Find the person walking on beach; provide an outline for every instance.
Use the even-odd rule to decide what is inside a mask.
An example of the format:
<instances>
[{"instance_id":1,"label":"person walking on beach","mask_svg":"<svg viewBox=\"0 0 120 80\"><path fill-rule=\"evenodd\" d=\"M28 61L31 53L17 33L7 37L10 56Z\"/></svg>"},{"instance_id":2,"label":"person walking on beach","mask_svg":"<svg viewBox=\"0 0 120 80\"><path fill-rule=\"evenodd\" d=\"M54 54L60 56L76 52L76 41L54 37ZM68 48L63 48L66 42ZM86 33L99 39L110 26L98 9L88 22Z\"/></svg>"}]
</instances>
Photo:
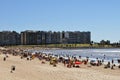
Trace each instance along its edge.
<instances>
[{"instance_id":1,"label":"person walking on beach","mask_svg":"<svg viewBox=\"0 0 120 80\"><path fill-rule=\"evenodd\" d=\"M6 61L6 57L5 58L4 56L3 61Z\"/></svg>"},{"instance_id":2,"label":"person walking on beach","mask_svg":"<svg viewBox=\"0 0 120 80\"><path fill-rule=\"evenodd\" d=\"M112 63L113 65L114 61L112 58Z\"/></svg>"}]
</instances>

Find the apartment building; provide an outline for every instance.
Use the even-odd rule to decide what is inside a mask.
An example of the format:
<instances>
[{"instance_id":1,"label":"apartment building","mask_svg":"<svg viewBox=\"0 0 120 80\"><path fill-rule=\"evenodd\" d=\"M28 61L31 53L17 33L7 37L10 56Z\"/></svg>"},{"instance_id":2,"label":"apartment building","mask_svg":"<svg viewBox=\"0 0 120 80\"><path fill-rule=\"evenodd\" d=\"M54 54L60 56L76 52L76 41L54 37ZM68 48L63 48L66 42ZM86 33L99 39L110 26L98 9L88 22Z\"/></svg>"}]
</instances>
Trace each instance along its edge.
<instances>
[{"instance_id":1,"label":"apartment building","mask_svg":"<svg viewBox=\"0 0 120 80\"><path fill-rule=\"evenodd\" d=\"M54 31L55 32L50 31L46 32L47 31L23 31L25 32L21 32L21 44L24 45L31 45L46 44L61 44L59 43L73 44L78 43L83 44L87 43L88 45L91 41L91 34L90 32L86 32L74 31L75 32L69 31L56 32Z\"/></svg>"},{"instance_id":2,"label":"apartment building","mask_svg":"<svg viewBox=\"0 0 120 80\"><path fill-rule=\"evenodd\" d=\"M19 45L20 43L20 34L14 31L1 31L0 34L0 45Z\"/></svg>"}]
</instances>

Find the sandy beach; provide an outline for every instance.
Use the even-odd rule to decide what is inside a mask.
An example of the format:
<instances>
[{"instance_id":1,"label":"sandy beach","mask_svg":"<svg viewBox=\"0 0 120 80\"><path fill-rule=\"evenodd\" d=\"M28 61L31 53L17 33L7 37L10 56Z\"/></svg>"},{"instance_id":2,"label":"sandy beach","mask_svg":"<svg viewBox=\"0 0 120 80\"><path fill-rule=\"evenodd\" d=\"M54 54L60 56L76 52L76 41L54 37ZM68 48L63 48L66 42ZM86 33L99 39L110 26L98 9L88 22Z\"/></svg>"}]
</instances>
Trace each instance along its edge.
<instances>
[{"instance_id":1,"label":"sandy beach","mask_svg":"<svg viewBox=\"0 0 120 80\"><path fill-rule=\"evenodd\" d=\"M28 61L25 59L20 59L20 56L15 56L9 55L9 57L5 60L7 61L3 61L4 54L0 54L0 80L119 80L120 78L120 70L117 68L115 68L115 70L108 69L104 69L103 66L96 67L96 66L89 67L86 65L82 64L81 63L80 68L68 68L63 65L63 64L59 63L58 62L57 67L54 67L47 62L45 64L41 64L41 61L36 58L34 60ZM10 71L11 71L11 66L14 65L16 66L15 72L14 70L12 74Z\"/></svg>"}]
</instances>

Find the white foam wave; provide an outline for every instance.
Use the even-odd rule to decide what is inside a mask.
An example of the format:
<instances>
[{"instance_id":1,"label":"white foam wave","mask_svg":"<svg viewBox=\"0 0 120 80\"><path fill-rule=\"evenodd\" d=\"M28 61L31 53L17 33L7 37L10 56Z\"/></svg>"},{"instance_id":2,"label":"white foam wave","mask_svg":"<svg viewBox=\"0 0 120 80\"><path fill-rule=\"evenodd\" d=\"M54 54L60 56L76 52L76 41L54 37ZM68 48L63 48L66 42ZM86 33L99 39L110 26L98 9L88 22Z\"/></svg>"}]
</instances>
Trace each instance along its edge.
<instances>
[{"instance_id":1,"label":"white foam wave","mask_svg":"<svg viewBox=\"0 0 120 80\"><path fill-rule=\"evenodd\" d=\"M108 52L115 53L119 53L120 51L92 51L95 52Z\"/></svg>"}]
</instances>

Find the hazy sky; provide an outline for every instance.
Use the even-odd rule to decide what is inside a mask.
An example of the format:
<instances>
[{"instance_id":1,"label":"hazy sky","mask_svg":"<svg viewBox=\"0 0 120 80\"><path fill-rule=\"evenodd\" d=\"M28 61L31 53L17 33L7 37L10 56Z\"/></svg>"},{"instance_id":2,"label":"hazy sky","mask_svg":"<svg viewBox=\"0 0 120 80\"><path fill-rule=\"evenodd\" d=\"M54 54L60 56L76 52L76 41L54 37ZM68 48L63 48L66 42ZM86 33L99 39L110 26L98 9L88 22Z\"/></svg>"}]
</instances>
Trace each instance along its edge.
<instances>
[{"instance_id":1,"label":"hazy sky","mask_svg":"<svg viewBox=\"0 0 120 80\"><path fill-rule=\"evenodd\" d=\"M7 30L14 30L18 32L26 30L39 30L50 31L48 30L57 31L91 31L91 37L93 41L99 41L103 39L106 40L110 40L111 42L115 42L120 40L119 29L120 31L120 0L0 0L0 31Z\"/></svg>"}]
</instances>

